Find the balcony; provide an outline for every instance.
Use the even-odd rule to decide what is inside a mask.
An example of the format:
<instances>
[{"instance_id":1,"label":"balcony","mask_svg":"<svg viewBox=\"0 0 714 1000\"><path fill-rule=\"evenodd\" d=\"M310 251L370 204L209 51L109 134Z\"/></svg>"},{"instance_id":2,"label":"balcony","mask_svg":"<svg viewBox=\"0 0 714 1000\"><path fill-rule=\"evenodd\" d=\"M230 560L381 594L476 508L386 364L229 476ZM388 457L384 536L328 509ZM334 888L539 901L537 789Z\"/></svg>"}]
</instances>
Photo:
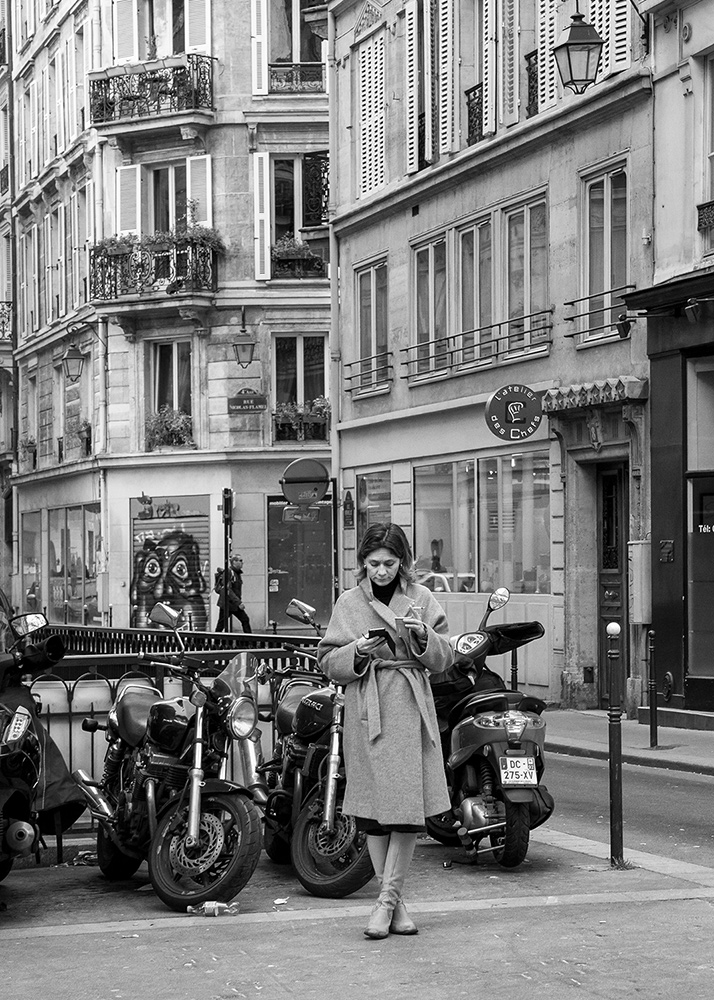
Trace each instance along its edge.
<instances>
[{"instance_id":1,"label":"balcony","mask_svg":"<svg viewBox=\"0 0 714 1000\"><path fill-rule=\"evenodd\" d=\"M5 163L0 169L0 195L6 194L9 190L9 164Z\"/></svg>"},{"instance_id":2,"label":"balcony","mask_svg":"<svg viewBox=\"0 0 714 1000\"><path fill-rule=\"evenodd\" d=\"M478 368L545 354L549 351L552 340L552 310L543 310L530 314L517 316L451 337L446 337L425 341L401 350L402 363L406 373L399 377L411 382L438 377L443 378L466 373Z\"/></svg>"},{"instance_id":3,"label":"balcony","mask_svg":"<svg viewBox=\"0 0 714 1000\"><path fill-rule=\"evenodd\" d=\"M388 391L394 379L393 370L393 353L388 351L376 354L345 365L346 374L344 378L346 391L350 393L365 393L381 391Z\"/></svg>"},{"instance_id":4,"label":"balcony","mask_svg":"<svg viewBox=\"0 0 714 1000\"><path fill-rule=\"evenodd\" d=\"M325 80L325 68L322 62L309 63L304 61L299 63L273 63L268 65L268 88L270 94L295 93L324 93L326 89Z\"/></svg>"},{"instance_id":5,"label":"balcony","mask_svg":"<svg viewBox=\"0 0 714 1000\"><path fill-rule=\"evenodd\" d=\"M294 401L278 402L273 415L273 443L290 442L300 443L308 441L323 442L328 441L331 410L329 400L322 395L313 400L300 403Z\"/></svg>"},{"instance_id":6,"label":"balcony","mask_svg":"<svg viewBox=\"0 0 714 1000\"><path fill-rule=\"evenodd\" d=\"M95 247L90 249L90 299L96 301L117 301L123 298L149 295L182 297L191 294L214 293L217 288L217 251L213 248L187 238L161 248L159 244L150 249L131 242L123 246L117 241L114 247Z\"/></svg>"},{"instance_id":7,"label":"balcony","mask_svg":"<svg viewBox=\"0 0 714 1000\"><path fill-rule=\"evenodd\" d=\"M327 278L327 263L323 256L313 253L308 244L287 233L271 247L271 278L278 279Z\"/></svg>"},{"instance_id":8,"label":"balcony","mask_svg":"<svg viewBox=\"0 0 714 1000\"><path fill-rule=\"evenodd\" d=\"M478 84L465 91L467 110L467 143L469 146L477 143L484 139L483 122L483 84Z\"/></svg>"},{"instance_id":9,"label":"balcony","mask_svg":"<svg viewBox=\"0 0 714 1000\"><path fill-rule=\"evenodd\" d=\"M602 339L616 334L622 338L629 334L629 325L626 320L627 310L623 295L636 289L636 285L626 285L602 291L563 303L565 307L574 311L564 317L565 322L574 324L572 330L563 334L566 338L582 336L584 340ZM625 321L623 326L623 316Z\"/></svg>"},{"instance_id":10,"label":"balcony","mask_svg":"<svg viewBox=\"0 0 714 1000\"><path fill-rule=\"evenodd\" d=\"M12 333L12 301L0 301L0 340L9 340Z\"/></svg>"},{"instance_id":11,"label":"balcony","mask_svg":"<svg viewBox=\"0 0 714 1000\"><path fill-rule=\"evenodd\" d=\"M192 53L162 58L139 63L115 66L88 74L89 90L90 124L101 132L117 132L129 126L134 130L141 121L155 126L157 118L172 121L178 116L184 125L197 118L205 122L213 117L213 58Z\"/></svg>"}]
</instances>

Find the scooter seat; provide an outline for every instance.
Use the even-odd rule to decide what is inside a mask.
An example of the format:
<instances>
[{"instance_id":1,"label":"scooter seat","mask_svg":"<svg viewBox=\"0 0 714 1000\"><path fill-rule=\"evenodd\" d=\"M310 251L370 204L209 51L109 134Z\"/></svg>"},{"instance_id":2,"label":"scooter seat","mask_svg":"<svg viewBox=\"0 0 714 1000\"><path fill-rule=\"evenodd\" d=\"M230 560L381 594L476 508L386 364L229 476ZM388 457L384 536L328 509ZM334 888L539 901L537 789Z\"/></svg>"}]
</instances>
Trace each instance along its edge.
<instances>
[{"instance_id":1,"label":"scooter seat","mask_svg":"<svg viewBox=\"0 0 714 1000\"><path fill-rule=\"evenodd\" d=\"M499 712L504 712L514 708L521 702L523 697L522 693L505 690L506 691L489 691L478 693L473 693L460 700L451 710L448 717L448 727L450 731L465 715L475 715L479 713L488 711Z\"/></svg>"},{"instance_id":2,"label":"scooter seat","mask_svg":"<svg viewBox=\"0 0 714 1000\"><path fill-rule=\"evenodd\" d=\"M127 684L120 693L116 702L115 708L117 719L117 725L121 738L131 746L135 747L139 745L146 733L149 711L152 705L161 700L163 696L157 689L146 685L136 684Z\"/></svg>"}]
</instances>

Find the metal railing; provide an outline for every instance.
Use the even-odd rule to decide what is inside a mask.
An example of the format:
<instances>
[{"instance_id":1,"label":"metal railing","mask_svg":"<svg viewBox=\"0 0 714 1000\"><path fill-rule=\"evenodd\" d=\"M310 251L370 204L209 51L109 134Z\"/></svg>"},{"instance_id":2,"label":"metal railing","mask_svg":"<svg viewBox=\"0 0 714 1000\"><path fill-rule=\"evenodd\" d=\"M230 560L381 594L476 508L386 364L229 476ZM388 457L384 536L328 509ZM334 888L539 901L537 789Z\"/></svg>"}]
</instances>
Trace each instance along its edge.
<instances>
[{"instance_id":1,"label":"metal railing","mask_svg":"<svg viewBox=\"0 0 714 1000\"><path fill-rule=\"evenodd\" d=\"M273 438L274 442L283 442L294 441L298 442L311 441L327 441L329 437L329 419L313 417L308 415L288 421L278 419L273 413L274 434Z\"/></svg>"},{"instance_id":2,"label":"metal railing","mask_svg":"<svg viewBox=\"0 0 714 1000\"><path fill-rule=\"evenodd\" d=\"M287 93L325 92L325 81L324 64L320 62L300 62L298 63L273 63L268 66L269 86L269 93Z\"/></svg>"},{"instance_id":3,"label":"metal railing","mask_svg":"<svg viewBox=\"0 0 714 1000\"><path fill-rule=\"evenodd\" d=\"M162 116L193 110L213 111L213 58L204 55L187 54L163 59L150 60L133 66L114 67L104 71L102 76L94 75L89 79L89 98L90 122L92 126L132 119Z\"/></svg>"},{"instance_id":4,"label":"metal railing","mask_svg":"<svg viewBox=\"0 0 714 1000\"><path fill-rule=\"evenodd\" d=\"M345 387L349 393L363 391L382 387L388 387L394 379L393 372L392 351L385 351L344 365L346 373L344 377Z\"/></svg>"},{"instance_id":5,"label":"metal railing","mask_svg":"<svg viewBox=\"0 0 714 1000\"><path fill-rule=\"evenodd\" d=\"M399 377L411 380L435 375L446 377L474 367L496 364L519 357L526 357L535 353L541 356L548 351L552 342L552 309L514 317L453 336L423 341L401 350L403 367L406 373Z\"/></svg>"},{"instance_id":6,"label":"metal railing","mask_svg":"<svg viewBox=\"0 0 714 1000\"><path fill-rule=\"evenodd\" d=\"M467 109L467 144L470 145L476 144L484 138L483 123L483 84L481 83L466 90L465 93Z\"/></svg>"},{"instance_id":7,"label":"metal railing","mask_svg":"<svg viewBox=\"0 0 714 1000\"><path fill-rule=\"evenodd\" d=\"M216 291L217 285L217 254L212 248L188 238L164 249L146 249L132 244L125 253L110 253L102 248L90 248L90 300L112 300L124 296L137 295L149 292L176 294L193 291L206 292Z\"/></svg>"},{"instance_id":8,"label":"metal railing","mask_svg":"<svg viewBox=\"0 0 714 1000\"><path fill-rule=\"evenodd\" d=\"M564 303L564 307L575 310L571 315L564 316L564 322L575 324L573 330L565 333L564 338L579 336L593 337L614 332L619 320L627 315L627 308L622 294L636 289L636 285L630 284L594 293Z\"/></svg>"}]
</instances>

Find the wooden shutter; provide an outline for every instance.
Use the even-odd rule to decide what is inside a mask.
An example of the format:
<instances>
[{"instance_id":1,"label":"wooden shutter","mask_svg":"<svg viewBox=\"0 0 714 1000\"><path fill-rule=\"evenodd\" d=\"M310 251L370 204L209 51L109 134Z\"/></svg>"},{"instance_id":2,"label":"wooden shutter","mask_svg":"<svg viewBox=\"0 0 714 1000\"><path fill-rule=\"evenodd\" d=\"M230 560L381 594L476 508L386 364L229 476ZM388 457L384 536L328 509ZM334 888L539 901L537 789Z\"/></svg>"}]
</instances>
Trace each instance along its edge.
<instances>
[{"instance_id":1,"label":"wooden shutter","mask_svg":"<svg viewBox=\"0 0 714 1000\"><path fill-rule=\"evenodd\" d=\"M418 94L418 50L419 36L417 19L418 15L417 0L407 0L405 11L405 62L406 66L405 87L406 142L406 173L415 173L419 167L418 159L419 151Z\"/></svg>"},{"instance_id":2,"label":"wooden shutter","mask_svg":"<svg viewBox=\"0 0 714 1000\"><path fill-rule=\"evenodd\" d=\"M251 37L252 59L252 88L253 94L268 94L268 51L267 0L251 0Z\"/></svg>"},{"instance_id":3,"label":"wooden shutter","mask_svg":"<svg viewBox=\"0 0 714 1000\"><path fill-rule=\"evenodd\" d=\"M271 275L270 247L271 223L270 154L266 152L258 152L253 154L254 200L254 233L255 255L255 280L268 280Z\"/></svg>"},{"instance_id":4,"label":"wooden shutter","mask_svg":"<svg viewBox=\"0 0 714 1000\"><path fill-rule=\"evenodd\" d=\"M41 273L40 246L39 229L37 225L33 225L30 230L30 242L31 260L32 262L29 276L35 275L39 277ZM31 280L31 298L32 320L32 330L38 330L40 323L40 280Z\"/></svg>"},{"instance_id":5,"label":"wooden shutter","mask_svg":"<svg viewBox=\"0 0 714 1000\"><path fill-rule=\"evenodd\" d=\"M137 0L113 0L113 28L114 50L114 63L138 60L139 55L139 25Z\"/></svg>"},{"instance_id":6,"label":"wooden shutter","mask_svg":"<svg viewBox=\"0 0 714 1000\"><path fill-rule=\"evenodd\" d=\"M185 23L186 51L191 52L210 52L211 7L210 0L185 0Z\"/></svg>"},{"instance_id":7,"label":"wooden shutter","mask_svg":"<svg viewBox=\"0 0 714 1000\"><path fill-rule=\"evenodd\" d=\"M557 0L538 0L537 50L538 54L538 110L541 111L553 106L556 102L558 93L558 79L556 62L552 50L558 39L558 27L556 7Z\"/></svg>"},{"instance_id":8,"label":"wooden shutter","mask_svg":"<svg viewBox=\"0 0 714 1000\"><path fill-rule=\"evenodd\" d=\"M384 33L380 33L362 44L359 49L358 77L359 95L359 161L360 195L364 196L384 184L385 166L385 127L384 112L385 88Z\"/></svg>"},{"instance_id":9,"label":"wooden shutter","mask_svg":"<svg viewBox=\"0 0 714 1000\"><path fill-rule=\"evenodd\" d=\"M90 269L91 259L90 249L95 245L95 185L92 179L85 186L86 197L85 198L85 241L84 245L85 253L85 280L84 301L88 301L90 297L91 277Z\"/></svg>"},{"instance_id":10,"label":"wooden shutter","mask_svg":"<svg viewBox=\"0 0 714 1000\"><path fill-rule=\"evenodd\" d=\"M45 319L48 323L53 317L54 297L53 280L53 270L55 262L52 234L52 219L50 214L46 214L43 219L44 282L44 291ZM40 273L38 268L38 277Z\"/></svg>"},{"instance_id":11,"label":"wooden shutter","mask_svg":"<svg viewBox=\"0 0 714 1000\"><path fill-rule=\"evenodd\" d=\"M66 40L65 49L65 68L67 85L64 105L66 124L66 135L69 142L77 136L77 95L75 35Z\"/></svg>"},{"instance_id":12,"label":"wooden shutter","mask_svg":"<svg viewBox=\"0 0 714 1000\"><path fill-rule=\"evenodd\" d=\"M18 240L18 255L19 287L18 286L20 313L18 335L20 339L25 337L29 328L28 309L28 300L27 296L28 288L28 257L27 236L25 233L21 233Z\"/></svg>"},{"instance_id":13,"label":"wooden shutter","mask_svg":"<svg viewBox=\"0 0 714 1000\"><path fill-rule=\"evenodd\" d=\"M423 20L422 31L423 53L422 63L423 67L422 97L424 120L424 158L427 163L432 163L434 156L433 140L434 136L434 62L435 55L434 46L434 6L435 0L423 0Z\"/></svg>"},{"instance_id":14,"label":"wooden shutter","mask_svg":"<svg viewBox=\"0 0 714 1000\"><path fill-rule=\"evenodd\" d=\"M483 10L482 73L483 131L484 135L494 133L496 129L496 79L497 59L496 36L497 29L496 6L496 0L484 0Z\"/></svg>"},{"instance_id":15,"label":"wooden shutter","mask_svg":"<svg viewBox=\"0 0 714 1000\"><path fill-rule=\"evenodd\" d=\"M139 234L141 230L141 169L139 165L130 165L117 168L117 183L116 196L117 200L116 217L116 232L122 234Z\"/></svg>"},{"instance_id":16,"label":"wooden shutter","mask_svg":"<svg viewBox=\"0 0 714 1000\"><path fill-rule=\"evenodd\" d=\"M39 116L38 93L38 86L36 81L32 81L29 86L29 99L30 163L30 172L33 177L39 173Z\"/></svg>"},{"instance_id":17,"label":"wooden shutter","mask_svg":"<svg viewBox=\"0 0 714 1000\"><path fill-rule=\"evenodd\" d=\"M59 315L62 316L67 312L67 258L66 254L67 232L67 226L66 205L61 202L58 206L57 220L58 224L57 241L57 258L58 280L59 304Z\"/></svg>"},{"instance_id":18,"label":"wooden shutter","mask_svg":"<svg viewBox=\"0 0 714 1000\"><path fill-rule=\"evenodd\" d=\"M78 194L75 190L70 196L69 205L69 227L71 239L71 305L75 307L80 304L80 292L82 249L80 245L79 206Z\"/></svg>"},{"instance_id":19,"label":"wooden shutter","mask_svg":"<svg viewBox=\"0 0 714 1000\"><path fill-rule=\"evenodd\" d=\"M609 62L610 72L619 72L630 67L631 62L631 40L632 36L631 23L631 6L628 0L612 0L612 7L609 42L610 47Z\"/></svg>"},{"instance_id":20,"label":"wooden shutter","mask_svg":"<svg viewBox=\"0 0 714 1000\"><path fill-rule=\"evenodd\" d=\"M18 137L19 157L18 182L21 188L26 182L26 173L27 145L25 104L26 98L24 93L18 89L17 109L18 113Z\"/></svg>"},{"instance_id":21,"label":"wooden shutter","mask_svg":"<svg viewBox=\"0 0 714 1000\"><path fill-rule=\"evenodd\" d=\"M455 32L453 0L439 0L438 13L439 42L438 49L439 78L438 82L439 98L439 117L438 128L440 153L448 153L454 150L455 142Z\"/></svg>"},{"instance_id":22,"label":"wooden shutter","mask_svg":"<svg viewBox=\"0 0 714 1000\"><path fill-rule=\"evenodd\" d=\"M65 72L63 52L58 50L55 57L55 93L56 103L55 116L56 138L56 148L53 152L58 153L65 149L65 102L66 98L65 89Z\"/></svg>"},{"instance_id":23,"label":"wooden shutter","mask_svg":"<svg viewBox=\"0 0 714 1000\"><path fill-rule=\"evenodd\" d=\"M518 122L519 112L519 32L517 0L500 0L501 14L500 91L500 120L506 126L512 125Z\"/></svg>"},{"instance_id":24,"label":"wooden shutter","mask_svg":"<svg viewBox=\"0 0 714 1000\"><path fill-rule=\"evenodd\" d=\"M196 202L196 214L194 220L198 225L212 226L212 192L211 159L210 155L201 155L187 158L187 198Z\"/></svg>"}]
</instances>

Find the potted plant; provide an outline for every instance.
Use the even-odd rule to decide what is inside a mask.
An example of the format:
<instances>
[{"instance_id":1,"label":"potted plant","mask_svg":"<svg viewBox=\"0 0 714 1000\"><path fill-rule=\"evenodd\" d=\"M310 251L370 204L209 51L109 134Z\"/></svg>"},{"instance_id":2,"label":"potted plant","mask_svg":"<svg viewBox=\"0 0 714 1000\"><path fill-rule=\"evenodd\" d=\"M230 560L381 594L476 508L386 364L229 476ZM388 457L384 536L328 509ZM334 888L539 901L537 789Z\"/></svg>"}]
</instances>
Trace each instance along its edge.
<instances>
[{"instance_id":1,"label":"potted plant","mask_svg":"<svg viewBox=\"0 0 714 1000\"><path fill-rule=\"evenodd\" d=\"M188 243L199 246L204 246L222 255L226 253L227 249L224 239L218 230L211 226L202 224L197 221L198 211L198 199L187 199L187 211L186 220L177 227L176 240L182 243Z\"/></svg>"},{"instance_id":2,"label":"potted plant","mask_svg":"<svg viewBox=\"0 0 714 1000\"><path fill-rule=\"evenodd\" d=\"M305 405L305 412L303 418L306 422L319 423L327 423L331 412L331 402L324 396L319 396Z\"/></svg>"},{"instance_id":3,"label":"potted plant","mask_svg":"<svg viewBox=\"0 0 714 1000\"><path fill-rule=\"evenodd\" d=\"M172 231L158 231L153 233L143 234L139 241L139 246L143 249L153 252L170 252L176 244L176 238Z\"/></svg>"},{"instance_id":4,"label":"potted plant","mask_svg":"<svg viewBox=\"0 0 714 1000\"><path fill-rule=\"evenodd\" d=\"M174 409L167 404L147 417L145 428L147 451L153 451L163 447L175 448L186 447L196 448L192 435L193 428L191 415L179 410Z\"/></svg>"},{"instance_id":5,"label":"potted plant","mask_svg":"<svg viewBox=\"0 0 714 1000\"><path fill-rule=\"evenodd\" d=\"M125 234L106 237L96 243L94 248L97 253L107 256L116 256L130 254L138 242L138 236L133 233Z\"/></svg>"},{"instance_id":6,"label":"potted plant","mask_svg":"<svg viewBox=\"0 0 714 1000\"><path fill-rule=\"evenodd\" d=\"M304 412L303 406L293 401L276 402L275 407L275 416L276 424L281 425L288 425L297 428L302 421Z\"/></svg>"},{"instance_id":7,"label":"potted plant","mask_svg":"<svg viewBox=\"0 0 714 1000\"><path fill-rule=\"evenodd\" d=\"M24 458L35 455L37 450L37 446L36 439L32 436L28 435L20 440L19 445L19 451Z\"/></svg>"},{"instance_id":8,"label":"potted plant","mask_svg":"<svg viewBox=\"0 0 714 1000\"><path fill-rule=\"evenodd\" d=\"M271 248L271 259L274 261L298 259L307 259L315 257L307 243L297 238L292 234L288 233L281 237Z\"/></svg>"}]
</instances>

